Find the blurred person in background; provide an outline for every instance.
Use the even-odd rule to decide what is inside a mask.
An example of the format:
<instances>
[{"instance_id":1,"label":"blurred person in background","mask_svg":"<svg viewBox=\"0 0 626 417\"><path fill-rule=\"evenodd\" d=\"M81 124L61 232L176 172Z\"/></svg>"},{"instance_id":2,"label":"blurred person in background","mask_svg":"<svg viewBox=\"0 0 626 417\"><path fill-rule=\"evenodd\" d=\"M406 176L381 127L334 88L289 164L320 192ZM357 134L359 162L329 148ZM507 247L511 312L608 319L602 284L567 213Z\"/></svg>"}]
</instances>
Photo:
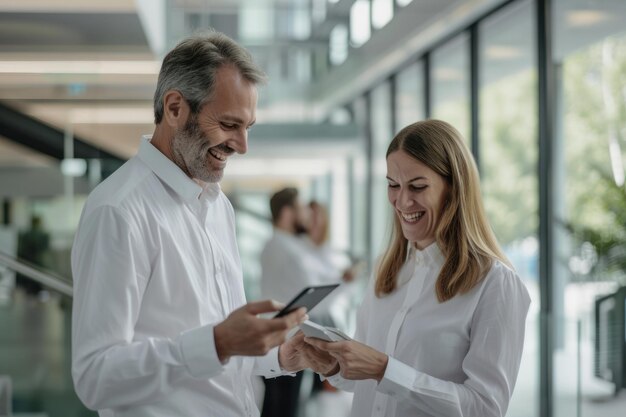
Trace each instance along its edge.
<instances>
[{"instance_id":1,"label":"blurred person in background","mask_svg":"<svg viewBox=\"0 0 626 417\"><path fill-rule=\"evenodd\" d=\"M297 188L289 187L278 191L272 195L269 202L273 226L273 234L263 248L260 261L262 270L261 287L262 297L274 299L285 304L307 286L320 284L314 269L314 261L303 239L307 231L310 214L308 207L302 204L299 198L299 194ZM265 391L261 417L293 417L297 415L303 372L298 372L295 377L285 376L272 379L265 379Z\"/></svg>"},{"instance_id":2,"label":"blurred person in background","mask_svg":"<svg viewBox=\"0 0 626 417\"><path fill-rule=\"evenodd\" d=\"M348 283L354 281L358 271L356 266L361 263L357 262L351 266L344 269L340 266L341 262L339 253L330 246L329 242L330 226L330 222L327 208L322 204L314 200L309 203L310 217L308 228L307 227L308 242L314 255L319 259L320 267L320 273L325 276L328 283L335 283L340 279L344 282Z\"/></svg>"},{"instance_id":3,"label":"blurred person in background","mask_svg":"<svg viewBox=\"0 0 626 417\"><path fill-rule=\"evenodd\" d=\"M33 215L30 220L30 228L18 235L18 257L38 267L46 267L46 264L50 241L50 235L44 228L41 216ZM27 295L34 296L40 296L45 293L43 291L43 286L39 283L19 273L16 276L16 285L23 288Z\"/></svg>"},{"instance_id":4,"label":"blurred person in background","mask_svg":"<svg viewBox=\"0 0 626 417\"><path fill-rule=\"evenodd\" d=\"M309 272L310 260L302 237L306 234L310 217L310 210L300 201L298 189L292 187L288 187L275 192L271 197L269 202L272 219L273 231L271 238L266 242L260 257L262 270L261 287L262 296L271 298L283 303L287 302L305 287L311 285L317 285L317 278Z\"/></svg>"},{"instance_id":5,"label":"blurred person in background","mask_svg":"<svg viewBox=\"0 0 626 417\"><path fill-rule=\"evenodd\" d=\"M362 266L362 262L355 262L350 266L351 260L337 250L332 248L329 242L330 228L330 220L326 206L313 199L309 204L310 213L305 244L314 260L312 264L321 284L330 284L339 282L348 283L353 283ZM354 287L349 285L342 285L322 301L316 308L321 314L317 314L310 319L319 324L339 328L343 331L348 331L349 314L354 314L351 309L352 299L356 296ZM323 390L330 391L336 391L336 389L326 381L322 381L316 374L313 384L313 393Z\"/></svg>"},{"instance_id":6,"label":"blurred person in background","mask_svg":"<svg viewBox=\"0 0 626 417\"><path fill-rule=\"evenodd\" d=\"M447 123L436 120L426 120L408 126L398 133L387 150L388 199L395 213L392 238L379 263L358 313L355 340L330 343L317 339L303 338L302 332L292 339L304 342L297 349L303 366L309 366L324 375L334 386L354 392L352 417L426 415L434 417L501 417L505 415L517 378L524 341L525 321L530 302L526 288L502 252L487 220L482 203L477 169L471 154L459 132Z\"/></svg>"},{"instance_id":7,"label":"blurred person in background","mask_svg":"<svg viewBox=\"0 0 626 417\"><path fill-rule=\"evenodd\" d=\"M327 207L316 201L310 201L309 206L309 219L307 225L307 233L303 236L303 240L309 260L310 273L316 275L316 280L320 285L341 283L343 284L352 283L359 272L363 262L356 262L350 265L351 261L346 254L332 247L329 242L330 228L330 222ZM342 285L316 306L312 320L318 324L346 329L346 314L351 302L350 298L355 296L354 292L355 288L349 285Z\"/></svg>"}]
</instances>

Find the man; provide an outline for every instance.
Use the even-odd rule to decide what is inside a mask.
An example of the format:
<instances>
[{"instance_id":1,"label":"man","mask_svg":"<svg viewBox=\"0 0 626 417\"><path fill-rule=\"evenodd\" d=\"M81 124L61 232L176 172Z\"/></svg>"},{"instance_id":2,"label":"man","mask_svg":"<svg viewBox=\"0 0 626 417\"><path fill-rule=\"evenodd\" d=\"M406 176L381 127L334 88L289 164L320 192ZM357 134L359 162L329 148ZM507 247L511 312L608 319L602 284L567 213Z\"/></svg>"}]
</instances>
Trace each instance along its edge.
<instances>
[{"instance_id":1,"label":"man","mask_svg":"<svg viewBox=\"0 0 626 417\"><path fill-rule=\"evenodd\" d=\"M155 129L151 139L143 138L138 154L94 190L83 209L72 252L74 299L72 330L72 373L78 397L90 408L99 410L100 416L258 416L251 386L251 375L277 376L283 372L302 369L291 346L273 349L284 341L288 330L307 318L302 309L279 319L260 319L257 314L276 311L280 306L270 301L245 304L241 265L236 244L233 209L219 186L229 155L247 151L247 130L254 124L258 85L265 76L255 65L247 51L222 34L212 33L183 40L164 58L154 99Z\"/></svg>"},{"instance_id":2,"label":"man","mask_svg":"<svg viewBox=\"0 0 626 417\"><path fill-rule=\"evenodd\" d=\"M306 233L309 219L307 207L299 201L297 188L286 188L274 193L270 199L270 206L273 228L273 235L266 243L261 255L261 265L262 269L261 290L263 297L273 299L286 303L305 287L317 284L316 276L309 272L310 261L307 249L302 238Z\"/></svg>"}]
</instances>

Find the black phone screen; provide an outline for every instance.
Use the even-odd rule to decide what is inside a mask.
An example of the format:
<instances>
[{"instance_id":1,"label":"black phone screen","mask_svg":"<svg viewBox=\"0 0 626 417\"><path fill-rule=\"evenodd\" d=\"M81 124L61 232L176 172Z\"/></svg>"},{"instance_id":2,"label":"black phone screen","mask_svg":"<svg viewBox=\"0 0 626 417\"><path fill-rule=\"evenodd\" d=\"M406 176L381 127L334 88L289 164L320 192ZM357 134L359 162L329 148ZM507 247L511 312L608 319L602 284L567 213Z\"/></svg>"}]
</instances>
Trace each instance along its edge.
<instances>
[{"instance_id":1,"label":"black phone screen","mask_svg":"<svg viewBox=\"0 0 626 417\"><path fill-rule=\"evenodd\" d=\"M338 284L332 284L330 285L316 286L306 287L281 310L273 317L276 318L281 317L301 307L306 307L307 311L311 311L314 307L332 291L340 285Z\"/></svg>"}]
</instances>

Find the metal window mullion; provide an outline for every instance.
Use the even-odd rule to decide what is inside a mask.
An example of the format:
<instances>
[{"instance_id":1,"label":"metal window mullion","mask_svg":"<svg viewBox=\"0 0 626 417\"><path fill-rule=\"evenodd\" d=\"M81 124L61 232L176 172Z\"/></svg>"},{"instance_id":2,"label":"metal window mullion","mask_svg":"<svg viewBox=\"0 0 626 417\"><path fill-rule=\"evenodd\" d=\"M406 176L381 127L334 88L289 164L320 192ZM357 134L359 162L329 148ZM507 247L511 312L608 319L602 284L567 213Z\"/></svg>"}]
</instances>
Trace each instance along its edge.
<instances>
[{"instance_id":1,"label":"metal window mullion","mask_svg":"<svg viewBox=\"0 0 626 417\"><path fill-rule=\"evenodd\" d=\"M366 143L366 196L365 217L367 220L367 224L365 236L366 240L366 258L370 267L370 271L373 265L371 261L371 257L373 253L372 240L373 211L371 203L373 194L373 169L374 165L373 160L372 116L371 111L372 110L371 97L372 93L371 90L364 94L365 108L365 113L366 123L364 123Z\"/></svg>"},{"instance_id":2,"label":"metal window mullion","mask_svg":"<svg viewBox=\"0 0 626 417\"><path fill-rule=\"evenodd\" d=\"M479 36L478 23L475 23L469 27L470 45L470 113L471 135L470 139L471 143L471 150L475 160L479 173L481 169L480 165L479 140L479 113L480 109L479 104L480 75L479 60Z\"/></svg>"},{"instance_id":3,"label":"metal window mullion","mask_svg":"<svg viewBox=\"0 0 626 417\"><path fill-rule=\"evenodd\" d=\"M539 277L541 305L540 312L540 417L551 417L553 413L553 334L552 329L554 325L553 308L553 236L554 218L552 161L553 153L553 138L555 91L555 78L553 62L552 5L552 0L536 0L537 20L538 108L538 146L539 150L538 173L539 197Z\"/></svg>"},{"instance_id":4,"label":"metal window mullion","mask_svg":"<svg viewBox=\"0 0 626 417\"><path fill-rule=\"evenodd\" d=\"M431 88L431 55L429 51L422 57L423 65L423 97L424 113L425 119L431 118L432 107Z\"/></svg>"},{"instance_id":5,"label":"metal window mullion","mask_svg":"<svg viewBox=\"0 0 626 417\"><path fill-rule=\"evenodd\" d=\"M398 88L398 84L397 73L395 73L389 77L390 93L391 127L391 134L393 138L398 129L397 114L398 109L396 99L397 101ZM389 141L391 143L391 137Z\"/></svg>"}]
</instances>

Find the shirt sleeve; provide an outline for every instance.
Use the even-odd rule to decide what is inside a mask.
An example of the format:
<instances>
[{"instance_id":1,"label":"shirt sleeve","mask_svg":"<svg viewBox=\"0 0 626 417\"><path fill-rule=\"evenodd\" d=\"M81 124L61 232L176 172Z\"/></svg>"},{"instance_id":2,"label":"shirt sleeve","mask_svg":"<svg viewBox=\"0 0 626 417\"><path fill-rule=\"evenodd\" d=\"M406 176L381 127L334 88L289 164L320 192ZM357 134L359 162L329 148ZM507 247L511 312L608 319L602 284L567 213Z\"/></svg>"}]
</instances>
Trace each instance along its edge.
<instances>
[{"instance_id":1,"label":"shirt sleeve","mask_svg":"<svg viewBox=\"0 0 626 417\"><path fill-rule=\"evenodd\" d=\"M98 207L82 219L72 250L72 269L74 280L74 295L72 325L72 374L77 394L87 407L94 409L105 409L147 404L161 399L176 388L184 380L194 378L211 378L224 370L216 354L212 325L186 331L174 338L149 338L137 341L134 337L134 327L139 315L142 299L150 274L150 259L138 232L114 207Z\"/></svg>"},{"instance_id":2,"label":"shirt sleeve","mask_svg":"<svg viewBox=\"0 0 626 417\"><path fill-rule=\"evenodd\" d=\"M462 367L467 378L464 383L459 384L432 377L390 357L384 377L378 385L377 390L393 397L400 401L408 401L418 410L429 415L439 417L467 417L471 416L492 417L501 417L505 415L518 373L523 347L526 316L530 302L528 294L520 279L512 272L507 270L503 275L491 277L490 282L485 282L486 286L472 319L469 351L463 361Z\"/></svg>"},{"instance_id":3,"label":"shirt sleeve","mask_svg":"<svg viewBox=\"0 0 626 417\"><path fill-rule=\"evenodd\" d=\"M265 377L266 378L274 378L280 376L295 376L296 374L282 369L279 363L278 356L279 346L272 349L264 356L255 357L254 360L253 374Z\"/></svg>"},{"instance_id":4,"label":"shirt sleeve","mask_svg":"<svg viewBox=\"0 0 626 417\"><path fill-rule=\"evenodd\" d=\"M370 319L369 314L371 301L371 298L374 292L375 276L372 276L369 281L366 289L364 298L358 310L357 315L356 329L355 333L354 340L361 341L367 340L367 324ZM342 377L339 372L338 373L327 378L330 384L339 389L350 392L354 392L356 383L356 380L349 380Z\"/></svg>"}]
</instances>

